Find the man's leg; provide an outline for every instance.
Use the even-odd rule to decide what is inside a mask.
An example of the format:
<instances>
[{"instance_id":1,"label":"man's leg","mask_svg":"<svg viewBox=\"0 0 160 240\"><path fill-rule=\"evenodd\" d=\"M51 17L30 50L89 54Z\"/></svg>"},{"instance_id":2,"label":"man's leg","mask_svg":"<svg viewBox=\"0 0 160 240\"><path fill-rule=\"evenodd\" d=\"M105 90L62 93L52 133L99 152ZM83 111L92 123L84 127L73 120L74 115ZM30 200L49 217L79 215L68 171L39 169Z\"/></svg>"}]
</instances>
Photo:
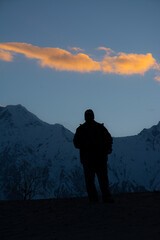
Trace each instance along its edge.
<instances>
[{"instance_id":1,"label":"man's leg","mask_svg":"<svg viewBox=\"0 0 160 240\"><path fill-rule=\"evenodd\" d=\"M105 161L103 162L98 164L98 166L96 168L96 172L98 179L102 195L102 198L104 202L109 202L114 201L111 198L111 196L109 188L108 172L107 166L107 162Z\"/></svg>"},{"instance_id":2,"label":"man's leg","mask_svg":"<svg viewBox=\"0 0 160 240\"><path fill-rule=\"evenodd\" d=\"M94 167L89 165L90 164L83 164L84 173L86 186L87 191L90 202L97 202L98 200L98 194L96 189L94 179L95 181L95 171Z\"/></svg>"}]
</instances>

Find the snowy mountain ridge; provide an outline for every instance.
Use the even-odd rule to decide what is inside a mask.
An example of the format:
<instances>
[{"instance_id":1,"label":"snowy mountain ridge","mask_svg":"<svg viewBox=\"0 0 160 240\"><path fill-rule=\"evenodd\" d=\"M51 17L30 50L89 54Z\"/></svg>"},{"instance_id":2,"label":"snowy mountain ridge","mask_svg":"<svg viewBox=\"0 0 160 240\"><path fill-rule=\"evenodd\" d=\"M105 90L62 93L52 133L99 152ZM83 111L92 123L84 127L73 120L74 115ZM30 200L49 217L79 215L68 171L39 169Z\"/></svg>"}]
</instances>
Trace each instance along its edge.
<instances>
[{"instance_id":1,"label":"snowy mountain ridge","mask_svg":"<svg viewBox=\"0 0 160 240\"><path fill-rule=\"evenodd\" d=\"M21 105L10 105L5 107L0 107L0 166L1 170L0 177L0 190L1 188L0 198L5 199L39 198L82 196L86 195L83 173L79 158L79 151L74 148L73 143L73 133L68 130L59 124L52 125L42 121ZM137 136L114 138L113 151L108 160L110 185L112 193L124 192L160 190L160 122L149 129L142 130Z\"/></svg>"}]
</instances>

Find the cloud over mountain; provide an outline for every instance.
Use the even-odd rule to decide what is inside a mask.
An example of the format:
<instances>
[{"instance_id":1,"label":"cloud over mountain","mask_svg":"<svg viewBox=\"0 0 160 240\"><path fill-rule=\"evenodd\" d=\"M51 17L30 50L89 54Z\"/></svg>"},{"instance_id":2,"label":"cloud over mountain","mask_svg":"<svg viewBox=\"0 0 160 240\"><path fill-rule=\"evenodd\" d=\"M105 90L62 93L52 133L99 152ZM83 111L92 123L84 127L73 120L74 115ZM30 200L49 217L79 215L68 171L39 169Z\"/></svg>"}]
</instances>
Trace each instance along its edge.
<instances>
[{"instance_id":1,"label":"cloud over mountain","mask_svg":"<svg viewBox=\"0 0 160 240\"><path fill-rule=\"evenodd\" d=\"M39 63L42 67L48 67L53 68L57 70L62 70L70 71L83 72L100 71L101 67L100 68L100 63L97 62L92 60L88 55L80 53L76 54L73 54L68 51L58 48L45 48L34 46L30 44L24 43L3 43L5 44L0 44L0 48L4 50L11 51L15 53L19 53L23 54L28 58L37 59Z\"/></svg>"},{"instance_id":2,"label":"cloud over mountain","mask_svg":"<svg viewBox=\"0 0 160 240\"><path fill-rule=\"evenodd\" d=\"M101 61L97 61L93 59L88 55L83 53L77 53L77 51L83 51L79 48L69 48L70 51L75 50L76 53L72 53L63 49L57 48L46 48L30 45L32 44L11 42L12 43L0 43L0 59L4 61L13 61L13 55L18 53L23 54L28 58L33 59L37 59L40 66L54 68L55 70L66 71L72 71L84 73L89 72L95 71L99 71L105 73L110 73L124 75L140 74L142 75L150 69L154 69L159 71L160 67L156 60L151 53L143 54L129 53L125 53L121 52L116 54L113 50L109 48L102 47L96 48L99 50L103 50L107 53L103 57ZM155 77L155 79L159 81L159 78Z\"/></svg>"}]
</instances>

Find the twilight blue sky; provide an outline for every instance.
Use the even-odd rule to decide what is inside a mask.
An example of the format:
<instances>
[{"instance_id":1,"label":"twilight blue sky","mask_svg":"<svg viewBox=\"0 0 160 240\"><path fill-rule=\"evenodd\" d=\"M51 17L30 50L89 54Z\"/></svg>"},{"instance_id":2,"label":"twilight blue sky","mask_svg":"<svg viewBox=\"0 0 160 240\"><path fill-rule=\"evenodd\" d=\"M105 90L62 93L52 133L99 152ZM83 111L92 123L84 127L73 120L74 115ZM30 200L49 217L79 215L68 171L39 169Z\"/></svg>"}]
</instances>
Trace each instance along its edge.
<instances>
[{"instance_id":1,"label":"twilight blue sky","mask_svg":"<svg viewBox=\"0 0 160 240\"><path fill-rule=\"evenodd\" d=\"M79 124L83 122L84 111L88 108L92 108L95 113L95 120L104 123L113 136L127 136L136 134L144 128L150 127L160 121L160 13L160 0L83 0L79 1L51 0L0 0L0 105L21 104L40 118L49 123L58 123L62 124L73 132Z\"/></svg>"}]
</instances>

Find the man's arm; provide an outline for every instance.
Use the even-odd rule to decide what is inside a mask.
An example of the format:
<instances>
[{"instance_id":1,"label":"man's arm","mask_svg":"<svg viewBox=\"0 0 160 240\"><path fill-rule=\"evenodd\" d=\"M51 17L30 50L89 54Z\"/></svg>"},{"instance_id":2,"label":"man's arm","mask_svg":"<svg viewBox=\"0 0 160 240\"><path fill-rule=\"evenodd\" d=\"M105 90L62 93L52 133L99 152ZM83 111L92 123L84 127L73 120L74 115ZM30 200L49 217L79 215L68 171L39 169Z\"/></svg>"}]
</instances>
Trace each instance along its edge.
<instances>
[{"instance_id":1,"label":"man's arm","mask_svg":"<svg viewBox=\"0 0 160 240\"><path fill-rule=\"evenodd\" d=\"M73 139L73 141L75 148L81 149L80 148L80 136L79 129L77 129Z\"/></svg>"},{"instance_id":2,"label":"man's arm","mask_svg":"<svg viewBox=\"0 0 160 240\"><path fill-rule=\"evenodd\" d=\"M107 148L107 153L110 154L112 153L112 149L113 139L111 135L107 129L103 126L104 128L104 141Z\"/></svg>"}]
</instances>

